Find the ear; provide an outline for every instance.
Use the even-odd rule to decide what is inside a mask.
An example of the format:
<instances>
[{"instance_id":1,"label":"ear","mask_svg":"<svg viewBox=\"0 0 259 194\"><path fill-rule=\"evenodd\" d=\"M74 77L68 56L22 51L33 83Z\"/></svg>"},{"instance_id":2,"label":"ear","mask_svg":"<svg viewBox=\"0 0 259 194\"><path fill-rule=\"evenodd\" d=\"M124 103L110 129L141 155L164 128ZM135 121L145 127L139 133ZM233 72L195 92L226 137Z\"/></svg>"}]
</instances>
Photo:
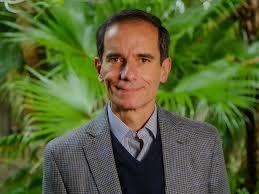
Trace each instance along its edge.
<instances>
[{"instance_id":1,"label":"ear","mask_svg":"<svg viewBox=\"0 0 259 194\"><path fill-rule=\"evenodd\" d=\"M94 61L96 70L98 75L100 75L101 71L101 64L102 66L101 59L99 57L95 57Z\"/></svg>"},{"instance_id":2,"label":"ear","mask_svg":"<svg viewBox=\"0 0 259 194\"><path fill-rule=\"evenodd\" d=\"M96 70L98 75L98 80L101 82L103 82L103 76L101 74L101 69L102 65L101 60L99 57L95 57L94 61Z\"/></svg>"},{"instance_id":3,"label":"ear","mask_svg":"<svg viewBox=\"0 0 259 194\"><path fill-rule=\"evenodd\" d=\"M161 83L165 83L167 81L169 74L171 70L171 65L172 61L171 63L171 58L169 57L167 58L162 62L161 66L160 81Z\"/></svg>"}]
</instances>

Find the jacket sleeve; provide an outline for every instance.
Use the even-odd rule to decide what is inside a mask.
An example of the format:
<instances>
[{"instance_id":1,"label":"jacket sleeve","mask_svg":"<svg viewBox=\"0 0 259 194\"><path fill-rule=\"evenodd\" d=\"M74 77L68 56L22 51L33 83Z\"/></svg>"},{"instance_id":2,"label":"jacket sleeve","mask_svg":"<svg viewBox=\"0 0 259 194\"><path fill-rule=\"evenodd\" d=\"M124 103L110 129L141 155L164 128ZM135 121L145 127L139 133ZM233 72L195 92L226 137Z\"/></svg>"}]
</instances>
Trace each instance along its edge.
<instances>
[{"instance_id":1,"label":"jacket sleeve","mask_svg":"<svg viewBox=\"0 0 259 194\"><path fill-rule=\"evenodd\" d=\"M229 188L227 174L225 164L224 157L221 140L218 134L216 135L215 142L212 156L211 165L210 177L209 188L209 193L214 194L230 194L230 190Z\"/></svg>"},{"instance_id":2,"label":"jacket sleeve","mask_svg":"<svg viewBox=\"0 0 259 194\"><path fill-rule=\"evenodd\" d=\"M45 149L43 167L43 180L42 193L45 194L65 194L67 193L66 190L61 174L59 170L53 154L52 155L51 146L47 145L47 146Z\"/></svg>"}]
</instances>

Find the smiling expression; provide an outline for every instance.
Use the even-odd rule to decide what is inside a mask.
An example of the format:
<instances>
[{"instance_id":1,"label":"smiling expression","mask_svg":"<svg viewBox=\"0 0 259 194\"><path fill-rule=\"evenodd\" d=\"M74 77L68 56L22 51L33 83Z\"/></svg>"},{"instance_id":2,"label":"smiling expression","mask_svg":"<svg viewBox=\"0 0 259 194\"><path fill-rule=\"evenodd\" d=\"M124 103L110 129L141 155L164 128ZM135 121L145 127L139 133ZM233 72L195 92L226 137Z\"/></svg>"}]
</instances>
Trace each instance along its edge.
<instances>
[{"instance_id":1,"label":"smiling expression","mask_svg":"<svg viewBox=\"0 0 259 194\"><path fill-rule=\"evenodd\" d=\"M101 75L106 87L108 96L113 107L124 110L133 110L147 106L154 106L156 96L160 83L166 81L171 67L171 62L169 58L165 59L161 65L160 60L160 54L158 38L158 29L150 23L143 21L124 21L122 22L116 23L109 27L105 33L104 40L104 50L102 59L96 59L95 64L96 64L97 72Z\"/></svg>"}]
</instances>

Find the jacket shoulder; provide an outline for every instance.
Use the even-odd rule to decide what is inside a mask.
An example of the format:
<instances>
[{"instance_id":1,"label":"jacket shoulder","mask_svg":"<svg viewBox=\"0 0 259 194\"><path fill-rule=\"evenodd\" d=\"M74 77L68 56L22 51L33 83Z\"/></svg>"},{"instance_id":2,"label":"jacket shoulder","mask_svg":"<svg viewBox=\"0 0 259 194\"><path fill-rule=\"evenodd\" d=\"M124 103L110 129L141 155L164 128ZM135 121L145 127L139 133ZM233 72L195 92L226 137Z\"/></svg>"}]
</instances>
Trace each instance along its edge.
<instances>
[{"instance_id":1,"label":"jacket shoulder","mask_svg":"<svg viewBox=\"0 0 259 194\"><path fill-rule=\"evenodd\" d=\"M210 138L214 139L219 137L218 129L214 126L213 125L206 122L197 121L181 116L178 115L172 112L171 112L161 109L162 115L166 118L164 122L168 122L168 125L174 126L179 132L187 135L190 137L202 139L208 139L206 138L212 139Z\"/></svg>"},{"instance_id":2,"label":"jacket shoulder","mask_svg":"<svg viewBox=\"0 0 259 194\"><path fill-rule=\"evenodd\" d=\"M55 138L48 142L45 148L45 152L52 151L50 152L55 152L55 153L64 151L66 149L77 149L83 147L81 146L87 144L88 141L91 136L96 133L99 133L98 129L100 129L101 130L100 124L101 125L105 127L102 120L103 120L103 112L102 114L85 124L79 127L74 129L67 133L61 136Z\"/></svg>"}]
</instances>

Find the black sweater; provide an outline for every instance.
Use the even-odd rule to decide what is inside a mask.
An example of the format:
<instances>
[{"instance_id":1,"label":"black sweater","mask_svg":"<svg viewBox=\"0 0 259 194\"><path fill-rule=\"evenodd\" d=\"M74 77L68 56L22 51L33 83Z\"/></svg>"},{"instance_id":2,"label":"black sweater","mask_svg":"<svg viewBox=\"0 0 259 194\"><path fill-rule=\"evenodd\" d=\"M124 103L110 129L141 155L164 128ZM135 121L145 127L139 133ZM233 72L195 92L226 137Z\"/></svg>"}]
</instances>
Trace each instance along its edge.
<instances>
[{"instance_id":1,"label":"black sweater","mask_svg":"<svg viewBox=\"0 0 259 194\"><path fill-rule=\"evenodd\" d=\"M163 166L162 147L160 134L158 129L157 137L153 141L145 157L140 161L136 160L123 146L111 132L112 139L112 143L116 165L118 174L120 181L121 187L123 194L164 194L165 192L164 170Z\"/></svg>"}]
</instances>

